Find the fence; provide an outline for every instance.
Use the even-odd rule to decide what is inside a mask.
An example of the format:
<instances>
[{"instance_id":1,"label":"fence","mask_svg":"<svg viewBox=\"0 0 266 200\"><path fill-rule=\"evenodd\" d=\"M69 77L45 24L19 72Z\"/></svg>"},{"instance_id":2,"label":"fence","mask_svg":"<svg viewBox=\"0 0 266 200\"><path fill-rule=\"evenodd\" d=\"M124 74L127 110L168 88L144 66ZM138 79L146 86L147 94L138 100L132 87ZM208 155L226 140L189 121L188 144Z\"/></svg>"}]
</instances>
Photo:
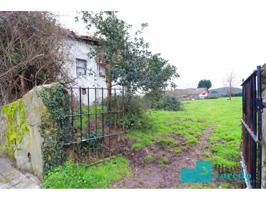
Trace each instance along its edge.
<instances>
[{"instance_id":1,"label":"fence","mask_svg":"<svg viewBox=\"0 0 266 200\"><path fill-rule=\"evenodd\" d=\"M261 188L261 180L262 158L262 149L261 145L262 135L262 111L263 107L261 95L261 68L259 65L256 70L245 80L243 81L242 86L243 90L243 94L242 104L243 114L241 122L242 122L242 162L244 170L244 174L246 174L246 183L249 188ZM250 178L247 176L249 174Z\"/></svg>"},{"instance_id":2,"label":"fence","mask_svg":"<svg viewBox=\"0 0 266 200\"><path fill-rule=\"evenodd\" d=\"M64 146L69 148L70 146L75 147L78 154L82 159L97 160L112 156L123 152L126 143L121 135L126 133L122 120L125 113L125 98L124 89L113 89L109 90L106 88L88 88L72 87L68 88L70 95L70 114L66 116L68 118L69 124L66 134Z\"/></svg>"}]
</instances>

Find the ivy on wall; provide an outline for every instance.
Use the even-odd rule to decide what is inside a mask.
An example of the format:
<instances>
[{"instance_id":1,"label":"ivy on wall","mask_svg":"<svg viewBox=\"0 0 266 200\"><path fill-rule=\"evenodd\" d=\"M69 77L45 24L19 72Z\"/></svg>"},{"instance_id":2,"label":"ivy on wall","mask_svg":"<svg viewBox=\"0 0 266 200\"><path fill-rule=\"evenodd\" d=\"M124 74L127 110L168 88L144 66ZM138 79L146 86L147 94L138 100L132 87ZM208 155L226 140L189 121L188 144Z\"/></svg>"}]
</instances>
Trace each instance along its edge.
<instances>
[{"instance_id":1,"label":"ivy on wall","mask_svg":"<svg viewBox=\"0 0 266 200\"><path fill-rule=\"evenodd\" d=\"M40 128L41 130L41 135L44 139L42 147L44 168L43 171L46 175L48 171L53 168L64 162L65 158L65 153L63 147L64 142L68 140L70 136L69 130L68 125L69 127L69 119L65 116L69 114L70 100L67 92L62 85L56 84L51 87L47 87L42 88L39 94L47 110L42 116L42 123Z\"/></svg>"}]
</instances>

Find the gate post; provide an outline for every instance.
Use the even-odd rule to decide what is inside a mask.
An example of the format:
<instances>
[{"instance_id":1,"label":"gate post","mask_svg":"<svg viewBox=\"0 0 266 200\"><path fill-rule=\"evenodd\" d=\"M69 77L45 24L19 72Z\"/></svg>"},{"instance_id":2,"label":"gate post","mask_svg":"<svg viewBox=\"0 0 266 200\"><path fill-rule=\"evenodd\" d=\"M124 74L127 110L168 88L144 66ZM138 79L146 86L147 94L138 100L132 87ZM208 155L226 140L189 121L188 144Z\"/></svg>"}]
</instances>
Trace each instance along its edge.
<instances>
[{"instance_id":1,"label":"gate post","mask_svg":"<svg viewBox=\"0 0 266 200\"><path fill-rule=\"evenodd\" d=\"M259 155L257 155L261 157L261 188L266 188L266 64L264 64L261 69L260 71L261 77L260 75L261 89L261 100L262 104L261 117L261 134L260 136L261 142L259 145Z\"/></svg>"},{"instance_id":2,"label":"gate post","mask_svg":"<svg viewBox=\"0 0 266 200\"><path fill-rule=\"evenodd\" d=\"M256 96L257 101L257 105L258 121L258 126L257 130L258 138L258 175L257 179L258 179L256 187L261 188L262 170L262 133L262 117L263 107L261 93L262 86L261 85L261 66L257 66L257 98Z\"/></svg>"},{"instance_id":3,"label":"gate post","mask_svg":"<svg viewBox=\"0 0 266 200\"><path fill-rule=\"evenodd\" d=\"M243 107L242 130L242 143L243 147L242 152L244 165L244 171L248 172L250 176L250 186L247 181L247 185L251 188L260 188L265 185L265 180L266 162L264 165L264 158L262 161L262 154L265 154L265 149L263 141L263 137L266 133L266 125L264 128L264 120L266 123L266 116L263 112L264 105L262 96L266 96L266 77L264 69L266 65L264 65L262 71L261 66L257 66L257 69L242 83L243 89L243 101L242 103ZM264 168L263 173L263 185L262 182L262 168Z\"/></svg>"}]
</instances>

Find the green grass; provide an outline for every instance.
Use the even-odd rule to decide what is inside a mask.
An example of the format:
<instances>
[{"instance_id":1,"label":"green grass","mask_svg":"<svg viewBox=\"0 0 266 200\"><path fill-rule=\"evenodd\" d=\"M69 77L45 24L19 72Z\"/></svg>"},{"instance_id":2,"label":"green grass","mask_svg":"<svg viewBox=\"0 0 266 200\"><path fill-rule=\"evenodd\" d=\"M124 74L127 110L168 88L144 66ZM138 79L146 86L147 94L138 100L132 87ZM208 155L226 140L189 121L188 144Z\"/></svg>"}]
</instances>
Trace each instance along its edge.
<instances>
[{"instance_id":1,"label":"green grass","mask_svg":"<svg viewBox=\"0 0 266 200\"><path fill-rule=\"evenodd\" d=\"M209 139L210 147L204 153L205 158L212 160L213 164L222 164L226 166L237 166L240 158L241 125L240 127L241 109L241 97L235 97L230 101L224 98L204 100L186 101L183 102L183 110L174 112L168 111L159 111L153 110L148 112L153 122L153 128L146 130L131 130L127 137L135 143L134 146L140 149L155 142L161 142L170 146L173 141L170 137L170 134L177 134L182 135L187 145L192 148L197 143L200 135L205 128L209 127L213 127L213 131Z\"/></svg>"},{"instance_id":2,"label":"green grass","mask_svg":"<svg viewBox=\"0 0 266 200\"><path fill-rule=\"evenodd\" d=\"M157 161L158 164L162 165L166 165L170 163L169 159L166 157L159 157L159 159Z\"/></svg>"},{"instance_id":3,"label":"green grass","mask_svg":"<svg viewBox=\"0 0 266 200\"><path fill-rule=\"evenodd\" d=\"M165 148L172 147L177 145L177 141L173 138L169 137L164 137L166 138L160 138L159 142L161 146Z\"/></svg>"},{"instance_id":4,"label":"green grass","mask_svg":"<svg viewBox=\"0 0 266 200\"><path fill-rule=\"evenodd\" d=\"M192 147L197 144L202 131L208 127L214 127L209 139L210 147L203 152L203 159L210 160L215 164L222 164L226 166L234 166L238 165L240 158L240 152L241 130L240 122L241 114L241 97L236 97L229 101L224 98L204 100L188 101L183 102L183 110L179 111L158 111L154 110L148 111L153 125L152 129L138 130L130 130L126 137L134 142L131 150L138 150L155 142L159 142L164 148L167 148L174 153L181 153L186 147ZM44 178L43 187L48 188L105 188L109 187L111 183L131 174L128 164L128 160L124 157L119 157L91 167L87 167L82 164L75 164L71 162L67 162L61 166L51 171ZM187 146L181 148L172 136L176 134L182 137ZM167 165L170 161L162 157L157 160L158 164ZM148 162L154 159L152 155L147 155L144 160Z\"/></svg>"},{"instance_id":5,"label":"green grass","mask_svg":"<svg viewBox=\"0 0 266 200\"><path fill-rule=\"evenodd\" d=\"M121 156L97 165L88 167L82 164L76 164L70 161L66 162L65 164L60 166L49 172L47 176L44 177L44 181L42 186L45 188L107 188L112 182L120 180L123 176L129 176L131 173L128 164L128 160Z\"/></svg>"},{"instance_id":6,"label":"green grass","mask_svg":"<svg viewBox=\"0 0 266 200\"><path fill-rule=\"evenodd\" d=\"M95 114L97 113L97 119L100 120L102 119L102 117L101 113L105 113L107 112L107 108L104 104L103 108L102 105L98 104L96 105L86 106L84 105L81 107L83 115L82 116L82 126L83 128L88 126L88 112L90 115L90 120L95 120L96 116ZM78 116L77 115L74 119L74 127L78 129L80 129L80 117ZM80 109L78 106L75 110L74 115L76 114L76 115L80 113ZM106 119L106 114L105 117Z\"/></svg>"},{"instance_id":7,"label":"green grass","mask_svg":"<svg viewBox=\"0 0 266 200\"><path fill-rule=\"evenodd\" d=\"M154 158L153 157L151 154L147 154L145 158L146 163L147 162L149 162L153 161Z\"/></svg>"},{"instance_id":8,"label":"green grass","mask_svg":"<svg viewBox=\"0 0 266 200\"><path fill-rule=\"evenodd\" d=\"M208 124L207 122L198 122L198 118L199 119L203 118L191 115L189 108L184 107L186 108L182 111L173 111L175 112L168 111L158 111L154 110L149 112L150 117L153 122L153 127L148 130L133 130L128 134L128 138L143 147L153 143L153 142L163 140L171 134L179 134L183 136L188 145L192 146L192 145L197 143L200 134Z\"/></svg>"}]
</instances>

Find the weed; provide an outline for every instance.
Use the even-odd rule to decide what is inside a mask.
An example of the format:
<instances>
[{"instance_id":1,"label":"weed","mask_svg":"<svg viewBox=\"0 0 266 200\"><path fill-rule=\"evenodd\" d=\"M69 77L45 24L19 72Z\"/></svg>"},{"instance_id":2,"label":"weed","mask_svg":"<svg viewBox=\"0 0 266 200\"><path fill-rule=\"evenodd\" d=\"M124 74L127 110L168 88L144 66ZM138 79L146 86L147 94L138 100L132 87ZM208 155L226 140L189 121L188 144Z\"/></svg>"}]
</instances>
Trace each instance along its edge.
<instances>
[{"instance_id":1,"label":"weed","mask_svg":"<svg viewBox=\"0 0 266 200\"><path fill-rule=\"evenodd\" d=\"M151 154L147 154L145 158L146 163L147 162L149 162L153 161L154 158L153 157Z\"/></svg>"},{"instance_id":2,"label":"weed","mask_svg":"<svg viewBox=\"0 0 266 200\"><path fill-rule=\"evenodd\" d=\"M138 143L134 143L131 148L131 150L135 150L135 151L139 150L143 147L142 144Z\"/></svg>"},{"instance_id":3,"label":"weed","mask_svg":"<svg viewBox=\"0 0 266 200\"><path fill-rule=\"evenodd\" d=\"M169 159L166 157L161 157L163 156L159 157L158 161L157 159L158 164L162 165L166 165L170 163Z\"/></svg>"},{"instance_id":4,"label":"weed","mask_svg":"<svg viewBox=\"0 0 266 200\"><path fill-rule=\"evenodd\" d=\"M170 151L176 154L181 153L182 152L182 148L181 148L178 146L170 148Z\"/></svg>"},{"instance_id":5,"label":"weed","mask_svg":"<svg viewBox=\"0 0 266 200\"><path fill-rule=\"evenodd\" d=\"M165 138L161 138L159 141L160 145L165 148L170 147L176 146L177 144L176 140L174 138L168 137L163 137Z\"/></svg>"}]
</instances>

